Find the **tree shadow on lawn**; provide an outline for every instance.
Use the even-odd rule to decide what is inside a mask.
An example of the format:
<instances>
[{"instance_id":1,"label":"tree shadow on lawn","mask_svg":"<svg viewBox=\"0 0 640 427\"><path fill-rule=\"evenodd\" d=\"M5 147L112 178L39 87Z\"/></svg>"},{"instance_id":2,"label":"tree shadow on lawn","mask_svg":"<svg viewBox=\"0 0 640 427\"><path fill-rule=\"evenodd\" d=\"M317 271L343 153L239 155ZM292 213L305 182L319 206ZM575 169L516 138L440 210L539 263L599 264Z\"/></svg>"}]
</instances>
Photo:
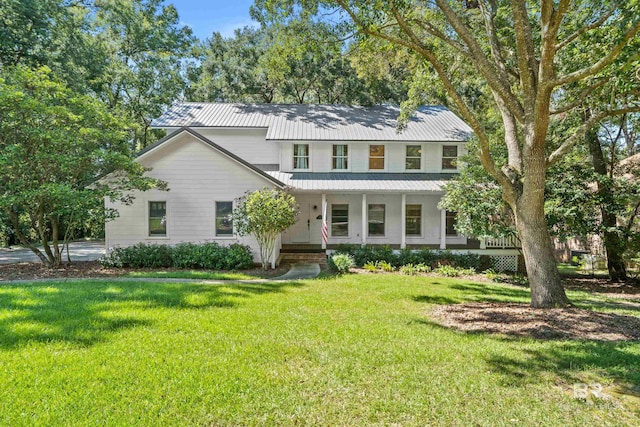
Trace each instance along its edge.
<instances>
[{"instance_id":1,"label":"tree shadow on lawn","mask_svg":"<svg viewBox=\"0 0 640 427\"><path fill-rule=\"evenodd\" d=\"M171 308L179 310L187 310L213 308L230 308L239 305L239 299L269 293L284 292L285 288L303 286L301 282L288 282L228 284L217 285L193 283L163 283L160 278L158 282L82 281L0 285L0 349L11 349L33 342L65 342L82 346L89 346L106 340L109 334L125 329L152 324L141 310L160 308ZM129 311L141 313L141 316L131 315Z\"/></svg>"},{"instance_id":2,"label":"tree shadow on lawn","mask_svg":"<svg viewBox=\"0 0 640 427\"><path fill-rule=\"evenodd\" d=\"M528 290L491 285L471 283L459 283L461 284L446 285L449 290L461 291L456 295L451 295L443 296L441 290L435 288L426 294L414 296L412 299L417 302L440 305L457 304L467 302L522 302L530 299L530 294ZM433 282L434 285L440 285L440 282Z\"/></svg>"},{"instance_id":3,"label":"tree shadow on lawn","mask_svg":"<svg viewBox=\"0 0 640 427\"><path fill-rule=\"evenodd\" d=\"M505 351L494 345L472 344L486 349L479 357L483 358L488 368L489 373L501 375L501 383L505 386L523 386L548 382L550 374L562 380L554 383L570 391L574 384L588 382L594 379L594 375L615 382L615 393L640 397L640 341L611 341L554 339L534 340L526 338L492 334L480 331L462 331L449 328L429 319L417 319L411 322L446 331L461 337L465 336L476 337L501 342L513 349Z\"/></svg>"}]
</instances>

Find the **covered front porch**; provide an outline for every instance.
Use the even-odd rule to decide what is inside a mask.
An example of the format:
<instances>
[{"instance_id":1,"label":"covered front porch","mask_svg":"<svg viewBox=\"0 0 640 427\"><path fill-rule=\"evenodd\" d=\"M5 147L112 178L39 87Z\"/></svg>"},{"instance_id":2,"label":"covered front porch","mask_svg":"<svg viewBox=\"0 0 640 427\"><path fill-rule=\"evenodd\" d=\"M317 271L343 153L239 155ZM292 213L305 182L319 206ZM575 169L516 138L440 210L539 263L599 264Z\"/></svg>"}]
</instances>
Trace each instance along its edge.
<instances>
[{"instance_id":1,"label":"covered front porch","mask_svg":"<svg viewBox=\"0 0 640 427\"><path fill-rule=\"evenodd\" d=\"M443 192L309 192L300 191L291 193L296 197L300 211L295 225L284 232L281 240L283 247L306 249L330 249L342 244L373 244L388 245L397 249L410 248L459 249L477 247L478 241L468 241L466 237L457 234L453 226L455 218L452 214L438 208ZM322 237L323 216L326 215L327 235L326 242ZM326 204L326 214L323 208Z\"/></svg>"}]
</instances>

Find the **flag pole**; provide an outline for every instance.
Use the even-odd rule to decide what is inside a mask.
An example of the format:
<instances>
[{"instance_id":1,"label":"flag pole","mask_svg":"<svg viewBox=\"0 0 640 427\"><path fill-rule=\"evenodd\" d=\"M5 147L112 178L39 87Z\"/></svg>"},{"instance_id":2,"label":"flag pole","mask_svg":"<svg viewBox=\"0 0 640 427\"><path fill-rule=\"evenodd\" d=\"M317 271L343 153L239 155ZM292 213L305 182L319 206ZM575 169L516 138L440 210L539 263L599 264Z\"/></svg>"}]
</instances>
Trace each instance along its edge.
<instances>
[{"instance_id":1,"label":"flag pole","mask_svg":"<svg viewBox=\"0 0 640 427\"><path fill-rule=\"evenodd\" d=\"M326 250L327 246L328 236L327 210L326 194L322 193L322 224L321 229L322 243L322 250Z\"/></svg>"}]
</instances>

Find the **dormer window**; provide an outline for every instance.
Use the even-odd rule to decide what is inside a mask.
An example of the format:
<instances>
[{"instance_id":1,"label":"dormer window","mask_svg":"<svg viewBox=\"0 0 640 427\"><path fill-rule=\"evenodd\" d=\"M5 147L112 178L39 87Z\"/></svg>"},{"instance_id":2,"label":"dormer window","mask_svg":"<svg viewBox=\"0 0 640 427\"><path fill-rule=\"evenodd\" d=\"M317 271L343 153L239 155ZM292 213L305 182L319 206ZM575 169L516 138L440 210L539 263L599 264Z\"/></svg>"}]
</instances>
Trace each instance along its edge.
<instances>
[{"instance_id":1,"label":"dormer window","mask_svg":"<svg viewBox=\"0 0 640 427\"><path fill-rule=\"evenodd\" d=\"M293 169L305 169L303 170L309 169L309 144L294 144L293 165Z\"/></svg>"},{"instance_id":2,"label":"dormer window","mask_svg":"<svg viewBox=\"0 0 640 427\"><path fill-rule=\"evenodd\" d=\"M385 145L369 145L369 170L384 170L385 166Z\"/></svg>"},{"instance_id":3,"label":"dormer window","mask_svg":"<svg viewBox=\"0 0 640 427\"><path fill-rule=\"evenodd\" d=\"M457 170L458 150L458 145L444 145L442 151L442 166L441 164L443 170Z\"/></svg>"},{"instance_id":4,"label":"dormer window","mask_svg":"<svg viewBox=\"0 0 640 427\"><path fill-rule=\"evenodd\" d=\"M339 145L333 145L332 152L332 170L348 170L348 145L344 144Z\"/></svg>"}]
</instances>

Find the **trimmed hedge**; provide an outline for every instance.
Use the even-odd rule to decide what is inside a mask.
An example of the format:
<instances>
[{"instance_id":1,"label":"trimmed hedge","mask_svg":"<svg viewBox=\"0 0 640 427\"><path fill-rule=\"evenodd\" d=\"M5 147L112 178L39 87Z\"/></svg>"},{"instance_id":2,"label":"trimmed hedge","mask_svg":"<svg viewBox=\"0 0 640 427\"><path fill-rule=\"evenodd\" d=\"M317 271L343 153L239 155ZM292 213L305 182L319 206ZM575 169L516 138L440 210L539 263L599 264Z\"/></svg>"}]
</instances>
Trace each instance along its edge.
<instances>
[{"instance_id":1,"label":"trimmed hedge","mask_svg":"<svg viewBox=\"0 0 640 427\"><path fill-rule=\"evenodd\" d=\"M339 245L335 252L337 254L347 254L352 256L357 266L361 267L369 263L375 263L383 261L394 267L399 267L411 264L414 265L423 264L435 268L441 265L449 265L457 268L466 269L474 268L477 271L483 271L491 267L489 259L476 254L458 254L448 251L444 251L425 249L418 250L404 249L394 252L389 246L379 246L367 245L363 246L355 245Z\"/></svg>"},{"instance_id":2,"label":"trimmed hedge","mask_svg":"<svg viewBox=\"0 0 640 427\"><path fill-rule=\"evenodd\" d=\"M138 268L164 268L168 267L190 269L233 270L253 268L254 264L251 250L247 245L233 244L229 246L222 246L215 242L203 243L205 244L183 243L173 246L158 244L149 244L139 243L130 247L116 248L110 251L109 255L102 258L100 263L105 267L114 267L121 268L125 267Z\"/></svg>"}]
</instances>

